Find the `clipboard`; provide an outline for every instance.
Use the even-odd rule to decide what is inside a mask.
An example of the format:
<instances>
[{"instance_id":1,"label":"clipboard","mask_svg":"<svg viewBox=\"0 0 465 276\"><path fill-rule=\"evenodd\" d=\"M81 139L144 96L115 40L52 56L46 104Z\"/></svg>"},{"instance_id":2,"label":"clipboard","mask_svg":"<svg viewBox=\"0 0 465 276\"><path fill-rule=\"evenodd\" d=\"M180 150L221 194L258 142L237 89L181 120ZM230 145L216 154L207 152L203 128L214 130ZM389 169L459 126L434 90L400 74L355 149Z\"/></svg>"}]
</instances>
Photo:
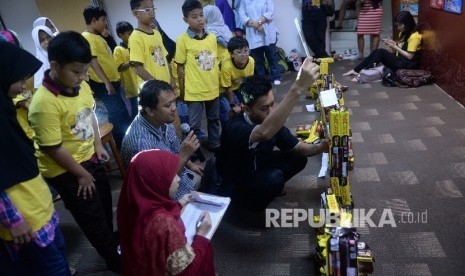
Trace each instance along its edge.
<instances>
[{"instance_id":1,"label":"clipboard","mask_svg":"<svg viewBox=\"0 0 465 276\"><path fill-rule=\"evenodd\" d=\"M199 196L197 201L195 194L193 197L194 199L190 202L182 209L181 214L181 218L184 224L186 229L185 234L189 245L192 244L193 238L196 233L196 224L200 216L203 211L208 211L211 219L212 226L206 237L211 240L211 239L219 225L231 201L230 197L224 197L208 194L194 192Z\"/></svg>"}]
</instances>

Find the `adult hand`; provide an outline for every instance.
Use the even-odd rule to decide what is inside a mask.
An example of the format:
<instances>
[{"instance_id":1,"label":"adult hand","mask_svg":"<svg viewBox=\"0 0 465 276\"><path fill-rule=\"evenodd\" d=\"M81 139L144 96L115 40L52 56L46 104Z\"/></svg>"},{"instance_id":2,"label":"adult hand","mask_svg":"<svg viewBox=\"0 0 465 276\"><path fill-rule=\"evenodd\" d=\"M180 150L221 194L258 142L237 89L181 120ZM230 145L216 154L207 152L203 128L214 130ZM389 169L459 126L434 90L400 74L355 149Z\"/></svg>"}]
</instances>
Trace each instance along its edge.
<instances>
[{"instance_id":1,"label":"adult hand","mask_svg":"<svg viewBox=\"0 0 465 276\"><path fill-rule=\"evenodd\" d=\"M256 28L260 33L264 33L264 29L262 25L258 25L258 27Z\"/></svg>"},{"instance_id":2,"label":"adult hand","mask_svg":"<svg viewBox=\"0 0 465 276\"><path fill-rule=\"evenodd\" d=\"M110 157L108 153L104 147L102 146L104 145L97 145L95 148L95 150L97 157L100 160L98 161L108 162L110 159Z\"/></svg>"},{"instance_id":3,"label":"adult hand","mask_svg":"<svg viewBox=\"0 0 465 276\"><path fill-rule=\"evenodd\" d=\"M186 158L187 159L189 159L200 146L200 143L193 131L190 131L187 136L183 141L181 144L180 149L179 155Z\"/></svg>"},{"instance_id":4,"label":"adult hand","mask_svg":"<svg viewBox=\"0 0 465 276\"><path fill-rule=\"evenodd\" d=\"M320 67L317 64L313 63L313 58L311 57L307 57L304 61L298 73L298 75L295 84L299 87L304 90L308 89L312 84L312 83L318 79L320 75L319 71Z\"/></svg>"},{"instance_id":5,"label":"adult hand","mask_svg":"<svg viewBox=\"0 0 465 276\"><path fill-rule=\"evenodd\" d=\"M209 214L207 211L203 211L197 221L196 225L196 234L202 236L206 237L211 228L211 219ZM198 228L197 226L198 224L199 226ZM200 226L199 224L200 222Z\"/></svg>"},{"instance_id":6,"label":"adult hand","mask_svg":"<svg viewBox=\"0 0 465 276\"><path fill-rule=\"evenodd\" d=\"M200 175L201 176L203 175L204 169L201 165L191 162L190 162L188 166L189 169L194 172Z\"/></svg>"},{"instance_id":7,"label":"adult hand","mask_svg":"<svg viewBox=\"0 0 465 276\"><path fill-rule=\"evenodd\" d=\"M115 94L115 90L114 87L111 82L107 82L109 83L105 83L105 85L108 95L112 95Z\"/></svg>"},{"instance_id":8,"label":"adult hand","mask_svg":"<svg viewBox=\"0 0 465 276\"><path fill-rule=\"evenodd\" d=\"M84 175L76 177L78 178L78 180L79 186L77 194L78 198L82 193L83 198L86 199L88 194L92 199L92 194L95 189L95 185L94 183L95 179L93 177L90 173L86 171Z\"/></svg>"},{"instance_id":9,"label":"adult hand","mask_svg":"<svg viewBox=\"0 0 465 276\"><path fill-rule=\"evenodd\" d=\"M11 234L14 244L19 245L27 244L28 243L32 240L34 240L34 233L31 226L30 225L25 219L21 224L16 227L12 228L9 228L10 236Z\"/></svg>"},{"instance_id":10,"label":"adult hand","mask_svg":"<svg viewBox=\"0 0 465 276\"><path fill-rule=\"evenodd\" d=\"M320 144L321 152L325 152L325 153L329 152L329 140L327 139L322 139L320 142Z\"/></svg>"},{"instance_id":11,"label":"adult hand","mask_svg":"<svg viewBox=\"0 0 465 276\"><path fill-rule=\"evenodd\" d=\"M183 206L183 207L189 203L192 198L192 195L190 194L185 194L182 198L177 201Z\"/></svg>"}]
</instances>

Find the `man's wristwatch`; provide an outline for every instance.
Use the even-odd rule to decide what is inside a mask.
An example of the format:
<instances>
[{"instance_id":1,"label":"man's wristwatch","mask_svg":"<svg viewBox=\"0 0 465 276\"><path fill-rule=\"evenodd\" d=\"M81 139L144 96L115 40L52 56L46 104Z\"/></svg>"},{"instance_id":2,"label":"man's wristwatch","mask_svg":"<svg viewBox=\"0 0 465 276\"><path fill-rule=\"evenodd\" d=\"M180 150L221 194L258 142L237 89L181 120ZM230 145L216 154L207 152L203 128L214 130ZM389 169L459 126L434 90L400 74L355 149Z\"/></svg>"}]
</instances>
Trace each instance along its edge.
<instances>
[{"instance_id":1,"label":"man's wristwatch","mask_svg":"<svg viewBox=\"0 0 465 276\"><path fill-rule=\"evenodd\" d=\"M258 22L259 27L260 26L261 26L263 22L260 20Z\"/></svg>"}]
</instances>

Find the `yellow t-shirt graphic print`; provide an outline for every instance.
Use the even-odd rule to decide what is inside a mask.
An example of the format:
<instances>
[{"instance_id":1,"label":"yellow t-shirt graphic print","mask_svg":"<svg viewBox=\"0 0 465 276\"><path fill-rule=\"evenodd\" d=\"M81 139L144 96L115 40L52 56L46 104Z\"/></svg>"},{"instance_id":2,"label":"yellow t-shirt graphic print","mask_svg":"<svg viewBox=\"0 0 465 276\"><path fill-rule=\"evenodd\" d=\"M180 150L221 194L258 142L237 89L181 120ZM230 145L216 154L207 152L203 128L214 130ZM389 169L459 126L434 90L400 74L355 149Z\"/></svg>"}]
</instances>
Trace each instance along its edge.
<instances>
[{"instance_id":1,"label":"yellow t-shirt graphic print","mask_svg":"<svg viewBox=\"0 0 465 276\"><path fill-rule=\"evenodd\" d=\"M197 64L200 68L201 69L205 71L209 71L213 69L215 62L216 58L212 53L207 50L202 50L196 58Z\"/></svg>"}]
</instances>

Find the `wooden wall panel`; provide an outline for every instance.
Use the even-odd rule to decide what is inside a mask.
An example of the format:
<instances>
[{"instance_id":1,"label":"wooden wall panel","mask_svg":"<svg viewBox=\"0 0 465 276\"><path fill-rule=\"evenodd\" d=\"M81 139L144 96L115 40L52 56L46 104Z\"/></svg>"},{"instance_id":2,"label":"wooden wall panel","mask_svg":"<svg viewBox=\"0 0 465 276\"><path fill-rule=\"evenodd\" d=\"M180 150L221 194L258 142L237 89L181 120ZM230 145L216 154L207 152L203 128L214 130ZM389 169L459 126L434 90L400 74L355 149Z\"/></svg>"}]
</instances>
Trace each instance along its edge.
<instances>
[{"instance_id":1,"label":"wooden wall panel","mask_svg":"<svg viewBox=\"0 0 465 276\"><path fill-rule=\"evenodd\" d=\"M465 11L460 14L455 14L436 9L430 8L430 0L420 0L419 24L423 30L425 48L422 58L422 66L427 69L431 70L435 79L435 83L450 95L461 103L465 105Z\"/></svg>"},{"instance_id":2,"label":"wooden wall panel","mask_svg":"<svg viewBox=\"0 0 465 276\"><path fill-rule=\"evenodd\" d=\"M90 5L90 0L36 0L36 3L41 15L42 16L50 18L52 20L59 30L59 31L72 30L76 31L80 33L85 30L85 22L83 16L83 11L86 6Z\"/></svg>"}]
</instances>

